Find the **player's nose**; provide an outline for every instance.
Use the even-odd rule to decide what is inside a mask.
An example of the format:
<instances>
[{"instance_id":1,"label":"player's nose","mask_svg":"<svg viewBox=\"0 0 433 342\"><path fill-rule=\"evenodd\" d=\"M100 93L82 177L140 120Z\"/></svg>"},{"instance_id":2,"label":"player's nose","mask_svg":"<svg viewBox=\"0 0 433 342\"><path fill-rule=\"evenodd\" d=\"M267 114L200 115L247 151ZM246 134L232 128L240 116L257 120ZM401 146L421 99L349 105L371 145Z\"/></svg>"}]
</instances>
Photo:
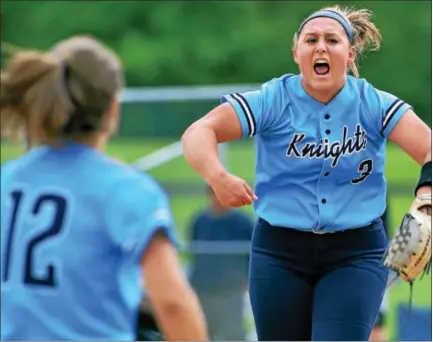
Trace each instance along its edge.
<instances>
[{"instance_id":1,"label":"player's nose","mask_svg":"<svg viewBox=\"0 0 433 342\"><path fill-rule=\"evenodd\" d=\"M316 52L317 52L321 53L326 52L326 45L323 39L319 39L316 45Z\"/></svg>"}]
</instances>

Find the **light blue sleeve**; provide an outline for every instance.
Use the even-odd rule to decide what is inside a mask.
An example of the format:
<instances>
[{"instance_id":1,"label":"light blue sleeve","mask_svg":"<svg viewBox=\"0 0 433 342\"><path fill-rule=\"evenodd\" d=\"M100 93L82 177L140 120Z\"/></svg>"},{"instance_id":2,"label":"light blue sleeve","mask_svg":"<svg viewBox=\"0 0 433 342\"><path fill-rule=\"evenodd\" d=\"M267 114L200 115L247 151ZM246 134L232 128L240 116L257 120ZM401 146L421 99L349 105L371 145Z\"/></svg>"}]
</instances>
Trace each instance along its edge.
<instances>
[{"instance_id":1,"label":"light blue sleeve","mask_svg":"<svg viewBox=\"0 0 433 342\"><path fill-rule=\"evenodd\" d=\"M0 178L1 184L1 188L3 188L9 181L10 177L13 173L16 167L16 160L10 160L1 165L0 172L1 176Z\"/></svg>"},{"instance_id":2,"label":"light blue sleeve","mask_svg":"<svg viewBox=\"0 0 433 342\"><path fill-rule=\"evenodd\" d=\"M11 172L11 161L7 162L1 166L1 173L0 182L1 186L0 188L1 212L0 212L3 217L4 214L3 210L7 202L7 196L8 188L7 186L9 183Z\"/></svg>"},{"instance_id":3,"label":"light blue sleeve","mask_svg":"<svg viewBox=\"0 0 433 342\"><path fill-rule=\"evenodd\" d=\"M221 103L229 102L233 107L240 121L242 129L242 138L251 137L266 132L278 118L282 111L283 103L283 85L281 79L273 79L262 85L258 90L241 93L235 93L223 95L221 99Z\"/></svg>"},{"instance_id":4,"label":"light blue sleeve","mask_svg":"<svg viewBox=\"0 0 433 342\"><path fill-rule=\"evenodd\" d=\"M379 98L379 107L380 117L378 121L379 126L381 134L386 138L387 138L402 116L410 109L412 109L412 106L395 96L387 92L380 90L375 89Z\"/></svg>"},{"instance_id":5,"label":"light blue sleeve","mask_svg":"<svg viewBox=\"0 0 433 342\"><path fill-rule=\"evenodd\" d=\"M115 245L120 246L127 259L131 259L135 262L140 262L143 254L156 231L163 229L170 241L177 247L176 235L174 229L174 223L168 197L158 184L149 177L138 177L131 179L127 179L122 183L120 187L116 187L117 192L113 194L113 198L107 199L110 203L107 215L107 225L109 228L109 234Z\"/></svg>"},{"instance_id":6,"label":"light blue sleeve","mask_svg":"<svg viewBox=\"0 0 433 342\"><path fill-rule=\"evenodd\" d=\"M381 139L388 138L393 129L401 118L412 106L407 103L396 96L385 91L379 90L374 87L364 79L359 79L358 83L361 89L361 96L367 116L377 134Z\"/></svg>"}]
</instances>

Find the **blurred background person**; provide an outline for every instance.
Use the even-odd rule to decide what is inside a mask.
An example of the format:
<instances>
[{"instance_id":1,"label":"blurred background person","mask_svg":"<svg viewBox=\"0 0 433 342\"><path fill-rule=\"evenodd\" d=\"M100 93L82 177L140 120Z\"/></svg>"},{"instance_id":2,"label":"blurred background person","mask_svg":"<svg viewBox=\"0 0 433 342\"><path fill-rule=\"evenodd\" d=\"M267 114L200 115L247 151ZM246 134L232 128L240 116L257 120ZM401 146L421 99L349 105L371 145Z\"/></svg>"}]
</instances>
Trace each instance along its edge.
<instances>
[{"instance_id":1,"label":"blurred background person","mask_svg":"<svg viewBox=\"0 0 433 342\"><path fill-rule=\"evenodd\" d=\"M243 341L246 337L244 323L244 300L245 294L248 289L248 277L249 247L253 229L253 223L249 216L239 210L230 209L221 205L211 188L207 186L208 204L207 208L196 214L189 229L191 258L190 265L190 281L198 296L205 314L211 339L216 340L232 340Z\"/></svg>"}]
</instances>

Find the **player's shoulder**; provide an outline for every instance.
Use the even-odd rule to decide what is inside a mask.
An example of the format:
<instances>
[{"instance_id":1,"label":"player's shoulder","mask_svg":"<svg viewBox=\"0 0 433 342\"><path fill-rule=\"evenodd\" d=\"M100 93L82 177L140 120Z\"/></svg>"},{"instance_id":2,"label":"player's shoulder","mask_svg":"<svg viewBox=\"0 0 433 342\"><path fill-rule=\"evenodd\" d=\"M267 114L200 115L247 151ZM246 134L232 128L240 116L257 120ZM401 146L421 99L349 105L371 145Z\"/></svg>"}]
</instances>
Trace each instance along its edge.
<instances>
[{"instance_id":1,"label":"player's shoulder","mask_svg":"<svg viewBox=\"0 0 433 342\"><path fill-rule=\"evenodd\" d=\"M406 104L403 100L394 94L375 86L366 80L364 79L358 79L357 82L359 89L360 94L360 98L365 107L373 111L378 112L383 111L390 114L390 115L399 110L405 111L410 106Z\"/></svg>"},{"instance_id":2,"label":"player's shoulder","mask_svg":"<svg viewBox=\"0 0 433 342\"><path fill-rule=\"evenodd\" d=\"M276 77L275 77L269 80L262 84L262 89L265 89L270 91L281 92L286 92L290 90L290 87L293 87L293 82L290 81L295 80L298 75L290 73L289 73L281 75L282 76Z\"/></svg>"},{"instance_id":3,"label":"player's shoulder","mask_svg":"<svg viewBox=\"0 0 433 342\"><path fill-rule=\"evenodd\" d=\"M280 77L275 77L262 84L260 89L263 101L265 107L270 109L274 113L278 113L282 114L285 108L292 102L292 98L291 94L296 87L299 82L296 82L297 75L289 73L279 76Z\"/></svg>"},{"instance_id":4,"label":"player's shoulder","mask_svg":"<svg viewBox=\"0 0 433 342\"><path fill-rule=\"evenodd\" d=\"M151 176L145 172L134 167L126 163L110 157L106 157L105 162L110 173L111 192L118 195L121 194L121 197L138 197L142 198L146 197L150 199L154 197L155 201L158 198L165 197L165 192L161 185Z\"/></svg>"},{"instance_id":5,"label":"player's shoulder","mask_svg":"<svg viewBox=\"0 0 433 342\"><path fill-rule=\"evenodd\" d=\"M5 162L1 165L1 175L2 179L3 177L12 173L14 169L16 169L19 164L19 159L12 159Z\"/></svg>"},{"instance_id":6,"label":"player's shoulder","mask_svg":"<svg viewBox=\"0 0 433 342\"><path fill-rule=\"evenodd\" d=\"M357 78L352 76L348 76L348 80L352 91L358 93L361 102L367 106L379 106L381 102L381 91L376 88L374 85L364 78Z\"/></svg>"},{"instance_id":7,"label":"player's shoulder","mask_svg":"<svg viewBox=\"0 0 433 342\"><path fill-rule=\"evenodd\" d=\"M34 162L40 156L44 153L44 149L40 148L35 148L15 158L9 160L5 162L1 165L1 175L2 181L10 176L15 174L21 170L29 172L34 172L35 167Z\"/></svg>"},{"instance_id":8,"label":"player's shoulder","mask_svg":"<svg viewBox=\"0 0 433 342\"><path fill-rule=\"evenodd\" d=\"M18 159L12 159L2 164L0 173L1 175L1 189L5 189L5 184L7 184L11 176L17 168L19 164L19 163Z\"/></svg>"},{"instance_id":9,"label":"player's shoulder","mask_svg":"<svg viewBox=\"0 0 433 342\"><path fill-rule=\"evenodd\" d=\"M287 73L276 77L274 77L263 84L271 84L280 86L284 86L288 80L298 75L296 74L291 73Z\"/></svg>"},{"instance_id":10,"label":"player's shoulder","mask_svg":"<svg viewBox=\"0 0 433 342\"><path fill-rule=\"evenodd\" d=\"M364 92L368 92L375 91L374 87L367 79L363 78L358 78L351 75L350 75L348 76L347 77L347 81L348 81L352 91Z\"/></svg>"}]
</instances>

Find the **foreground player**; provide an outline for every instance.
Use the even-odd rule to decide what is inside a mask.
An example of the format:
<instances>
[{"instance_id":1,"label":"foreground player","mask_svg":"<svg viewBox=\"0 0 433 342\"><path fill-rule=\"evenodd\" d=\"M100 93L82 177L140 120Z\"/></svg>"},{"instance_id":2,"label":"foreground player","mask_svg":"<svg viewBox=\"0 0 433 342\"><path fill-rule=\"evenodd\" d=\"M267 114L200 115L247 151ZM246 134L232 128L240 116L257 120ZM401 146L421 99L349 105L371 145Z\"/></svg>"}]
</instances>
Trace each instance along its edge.
<instances>
[{"instance_id":1,"label":"foreground player","mask_svg":"<svg viewBox=\"0 0 433 342\"><path fill-rule=\"evenodd\" d=\"M2 74L1 83L1 109L2 135L14 134L24 130L34 149L2 167L1 192L1 263L2 267L1 306L1 340L135 340L137 313L142 296L142 284L146 285L150 300L165 339L174 340L207 340L207 335L202 311L195 296L182 272L173 243L173 223L167 197L150 177L107 157L102 151L117 128L120 114L117 96L122 87L123 77L120 63L116 57L95 40L87 37L74 37L58 43L49 53L21 52L14 56Z\"/></svg>"},{"instance_id":2,"label":"foreground player","mask_svg":"<svg viewBox=\"0 0 433 342\"><path fill-rule=\"evenodd\" d=\"M259 219L253 235L250 269L250 297L259 340L368 340L384 294L388 272L381 262L388 245L381 218L386 206L385 154L387 138L393 141L423 167L415 194L424 195L431 209L431 131L416 115L408 104L389 93L376 89L364 79L358 79L356 60L367 48L379 48L381 35L370 19L370 12L366 10L341 10L337 7L316 12L302 23L294 38L293 56L300 69L300 75L288 74L265 83L260 90L224 96L222 104L189 127L182 137L185 158L214 190L220 201L227 206L237 207L253 203ZM256 136L257 157L255 194L244 180L227 172L218 158L217 143ZM347 76L348 68L354 76ZM427 214L428 208L419 209Z\"/></svg>"}]
</instances>

